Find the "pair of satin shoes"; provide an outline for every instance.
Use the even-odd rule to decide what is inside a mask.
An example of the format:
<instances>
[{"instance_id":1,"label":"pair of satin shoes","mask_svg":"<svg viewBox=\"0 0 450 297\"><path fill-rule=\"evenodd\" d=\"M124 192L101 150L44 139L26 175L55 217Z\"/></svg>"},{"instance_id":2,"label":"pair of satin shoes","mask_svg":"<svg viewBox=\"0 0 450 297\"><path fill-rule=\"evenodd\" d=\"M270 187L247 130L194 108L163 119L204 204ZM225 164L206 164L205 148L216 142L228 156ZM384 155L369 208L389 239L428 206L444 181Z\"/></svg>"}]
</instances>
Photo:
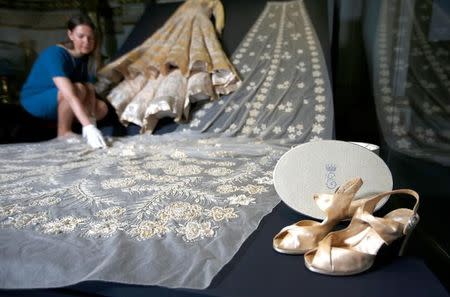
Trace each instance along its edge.
<instances>
[{"instance_id":1,"label":"pair of satin shoes","mask_svg":"<svg viewBox=\"0 0 450 297\"><path fill-rule=\"evenodd\" d=\"M303 220L282 229L273 239L273 248L278 252L286 254L304 254L305 264L308 269L314 272L330 275L352 275L368 270L373 264L378 251L384 244L388 245L395 240L405 236L400 252L401 255L409 236L419 220L417 212L419 201L419 195L415 191L408 189L402 189L385 192L369 197L354 200L355 195L364 182L359 178L355 178L338 188L334 194L324 194L314 195L315 200L320 209L326 213L326 218L321 222L310 220ZM416 201L413 209L399 208L390 212L383 217L377 217L373 215L376 207L382 200L393 194L406 194L414 197ZM343 220L352 218L347 228L338 231L330 232L336 224Z\"/></svg>"}]
</instances>

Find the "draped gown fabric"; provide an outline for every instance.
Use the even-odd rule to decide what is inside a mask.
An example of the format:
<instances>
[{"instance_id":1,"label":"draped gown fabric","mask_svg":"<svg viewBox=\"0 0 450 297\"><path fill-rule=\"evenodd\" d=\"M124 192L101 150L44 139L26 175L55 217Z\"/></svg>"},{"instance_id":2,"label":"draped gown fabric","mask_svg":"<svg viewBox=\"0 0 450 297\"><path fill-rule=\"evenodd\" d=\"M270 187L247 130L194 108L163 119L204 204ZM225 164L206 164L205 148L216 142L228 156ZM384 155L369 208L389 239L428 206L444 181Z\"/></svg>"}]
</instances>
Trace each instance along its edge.
<instances>
[{"instance_id":1,"label":"draped gown fabric","mask_svg":"<svg viewBox=\"0 0 450 297\"><path fill-rule=\"evenodd\" d=\"M385 140L389 147L404 154L417 158L428 160L450 166L450 58L449 23L447 17L440 28L432 26L432 20L441 16L445 16L445 12L439 11L439 5L428 2L381 1L379 8L379 18L373 54L373 75L375 100L379 122ZM447 34L446 38L434 38L432 34L433 30Z\"/></svg>"},{"instance_id":2,"label":"draped gown fabric","mask_svg":"<svg viewBox=\"0 0 450 297\"><path fill-rule=\"evenodd\" d=\"M192 112L192 120L188 123L179 126L177 130L184 130L214 133L230 136L255 138L285 145L293 145L310 141L332 138L334 116L331 89L326 66L321 47L302 0L290 2L269 2L260 16L232 56L232 60L243 80L242 86L235 92L217 101L207 103L199 109Z\"/></svg>"},{"instance_id":3,"label":"draped gown fabric","mask_svg":"<svg viewBox=\"0 0 450 297\"><path fill-rule=\"evenodd\" d=\"M272 183L272 172L278 159L293 145L317 139L332 138L332 101L326 69L320 47L302 1L269 3L232 57L245 78L240 90L220 100L204 105L196 111L192 123L181 126L180 130L161 136L147 134L114 139L107 150L91 150L81 139L57 140L35 144L2 145L0 151L0 288L35 288L64 286L87 280L99 280L170 287L205 288L236 252L261 221L280 202Z\"/></svg>"},{"instance_id":4,"label":"draped gown fabric","mask_svg":"<svg viewBox=\"0 0 450 297\"><path fill-rule=\"evenodd\" d=\"M177 10L159 30L138 47L101 69L98 75L97 91L101 93L107 92L111 85L118 84L108 93L107 98L115 109L121 122L125 124L132 123L142 127L141 132L152 131L161 117L171 117L178 121L189 119L189 104L202 100L214 99L223 94L228 94L238 88L241 82L234 68L223 51L216 32L221 30L224 14L222 5L219 0L189 0L180 6ZM210 19L213 14L216 20L216 29Z\"/></svg>"}]
</instances>

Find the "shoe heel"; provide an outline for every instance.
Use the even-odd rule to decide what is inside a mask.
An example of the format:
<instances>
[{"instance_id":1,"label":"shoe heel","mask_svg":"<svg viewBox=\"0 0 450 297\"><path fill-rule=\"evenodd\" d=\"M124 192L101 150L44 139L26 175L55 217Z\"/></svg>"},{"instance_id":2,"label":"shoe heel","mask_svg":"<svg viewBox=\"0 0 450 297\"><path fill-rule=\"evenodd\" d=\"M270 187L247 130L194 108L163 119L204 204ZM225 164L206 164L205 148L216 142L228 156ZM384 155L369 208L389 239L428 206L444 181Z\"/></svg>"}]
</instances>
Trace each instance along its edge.
<instances>
[{"instance_id":1,"label":"shoe heel","mask_svg":"<svg viewBox=\"0 0 450 297\"><path fill-rule=\"evenodd\" d=\"M420 219L418 214L416 213L414 213L408 221L409 222L405 225L404 232L405 236L404 238L398 254L399 256L403 256L405 248L414 229L417 225Z\"/></svg>"}]
</instances>

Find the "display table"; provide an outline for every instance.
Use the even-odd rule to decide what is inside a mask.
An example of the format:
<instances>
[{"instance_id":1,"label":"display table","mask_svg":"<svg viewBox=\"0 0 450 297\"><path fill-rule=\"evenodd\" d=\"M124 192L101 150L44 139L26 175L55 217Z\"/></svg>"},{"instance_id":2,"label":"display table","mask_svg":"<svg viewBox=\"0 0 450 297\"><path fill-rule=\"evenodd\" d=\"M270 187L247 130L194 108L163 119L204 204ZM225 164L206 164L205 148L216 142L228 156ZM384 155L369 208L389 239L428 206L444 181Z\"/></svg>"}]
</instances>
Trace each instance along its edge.
<instances>
[{"instance_id":1,"label":"display table","mask_svg":"<svg viewBox=\"0 0 450 297\"><path fill-rule=\"evenodd\" d=\"M373 297L424 296L449 296L444 287L427 267L422 260L406 256L402 257L392 256L398 246L394 244L382 250L373 267L368 271L360 275L340 277L326 276L310 272L303 264L303 256L294 256L279 254L272 249L272 237L284 226L292 223L304 217L289 208L282 201L274 211L263 219L258 229L252 234L233 258L214 279L210 286L204 290L172 289L153 286L142 286L90 281L60 289L0 291L0 296L159 296L230 296L241 297L256 296L260 297L269 296L344 296L349 297L356 296ZM410 243L414 245L414 232Z\"/></svg>"}]
</instances>

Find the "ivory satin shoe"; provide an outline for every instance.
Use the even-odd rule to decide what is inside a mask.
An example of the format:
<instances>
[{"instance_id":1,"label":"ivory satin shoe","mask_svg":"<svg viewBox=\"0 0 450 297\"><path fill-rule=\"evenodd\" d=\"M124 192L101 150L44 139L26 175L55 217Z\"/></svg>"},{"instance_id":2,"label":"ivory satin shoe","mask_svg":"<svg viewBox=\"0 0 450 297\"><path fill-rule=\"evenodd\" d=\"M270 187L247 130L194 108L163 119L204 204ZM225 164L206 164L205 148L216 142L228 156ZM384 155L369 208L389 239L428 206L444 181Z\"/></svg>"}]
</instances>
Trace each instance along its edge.
<instances>
[{"instance_id":1,"label":"ivory satin shoe","mask_svg":"<svg viewBox=\"0 0 450 297\"><path fill-rule=\"evenodd\" d=\"M340 221L349 216L349 207L356 193L363 184L361 178L356 178L349 181L343 186L337 188L333 195L325 194L315 195L315 199L321 201L326 209L327 216L321 223L313 220L302 220L294 224L283 228L273 239L273 248L278 252L286 254L302 254L316 247L319 241L325 237L328 232ZM327 196L323 198L317 198L323 195Z\"/></svg>"},{"instance_id":2,"label":"ivory satin shoe","mask_svg":"<svg viewBox=\"0 0 450 297\"><path fill-rule=\"evenodd\" d=\"M400 250L401 254L409 236L419 220L417 212L419 201L419 196L415 191L407 189L402 189L379 194L370 199L367 199L363 205L357 209L348 227L342 230L329 233L324 239L319 242L318 247L307 252L304 257L306 267L311 271L323 274L334 275L350 275L360 273L370 268L373 264L376 256L380 248L385 244L389 244L395 240L405 236L404 241ZM406 194L415 198L416 202L413 209L399 208L394 210L382 217L377 217L372 214L376 206L380 200L391 194Z\"/></svg>"}]
</instances>

